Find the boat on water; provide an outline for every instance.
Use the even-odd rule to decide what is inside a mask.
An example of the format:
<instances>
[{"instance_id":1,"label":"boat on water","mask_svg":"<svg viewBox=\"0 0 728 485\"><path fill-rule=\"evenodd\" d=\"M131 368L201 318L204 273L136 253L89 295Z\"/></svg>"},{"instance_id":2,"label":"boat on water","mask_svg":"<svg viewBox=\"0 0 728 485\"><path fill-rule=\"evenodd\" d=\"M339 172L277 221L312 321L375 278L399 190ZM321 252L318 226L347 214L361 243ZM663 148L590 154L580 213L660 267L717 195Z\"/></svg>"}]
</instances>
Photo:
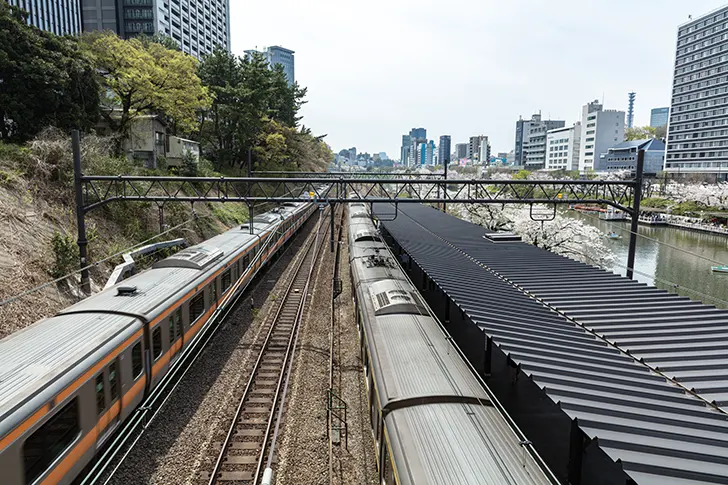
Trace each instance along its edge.
<instances>
[{"instance_id":1,"label":"boat on water","mask_svg":"<svg viewBox=\"0 0 728 485\"><path fill-rule=\"evenodd\" d=\"M622 236L613 231L605 235L605 237L609 239L622 239Z\"/></svg>"},{"instance_id":2,"label":"boat on water","mask_svg":"<svg viewBox=\"0 0 728 485\"><path fill-rule=\"evenodd\" d=\"M728 273L728 265L721 265L719 266L712 266L712 268L711 268L713 272Z\"/></svg>"}]
</instances>

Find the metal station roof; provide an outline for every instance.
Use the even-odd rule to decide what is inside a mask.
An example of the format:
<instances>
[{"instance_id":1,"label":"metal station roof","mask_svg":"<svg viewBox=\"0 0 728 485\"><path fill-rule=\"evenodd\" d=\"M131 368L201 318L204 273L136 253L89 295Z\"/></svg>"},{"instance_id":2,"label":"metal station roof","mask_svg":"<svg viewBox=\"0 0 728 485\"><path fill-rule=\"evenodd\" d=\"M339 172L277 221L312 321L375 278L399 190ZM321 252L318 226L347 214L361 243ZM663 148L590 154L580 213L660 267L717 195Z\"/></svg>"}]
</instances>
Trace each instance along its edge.
<instances>
[{"instance_id":1,"label":"metal station roof","mask_svg":"<svg viewBox=\"0 0 728 485\"><path fill-rule=\"evenodd\" d=\"M704 376L716 376L712 369L720 364L718 353L696 345L698 341L720 347L719 337L728 331L710 308L519 242L492 242L483 238L486 230L424 206L400 204L398 218L381 223L410 256L495 343L571 418L576 418L587 436L598 439L598 445L640 485L728 483L728 418L638 361L658 358L663 372L669 359L669 368L695 380L704 384ZM554 311L536 297L556 306L586 325L574 322ZM617 346L598 337L590 328L618 338ZM662 312L662 304L671 310ZM624 352L631 346L634 353Z\"/></svg>"}]
</instances>

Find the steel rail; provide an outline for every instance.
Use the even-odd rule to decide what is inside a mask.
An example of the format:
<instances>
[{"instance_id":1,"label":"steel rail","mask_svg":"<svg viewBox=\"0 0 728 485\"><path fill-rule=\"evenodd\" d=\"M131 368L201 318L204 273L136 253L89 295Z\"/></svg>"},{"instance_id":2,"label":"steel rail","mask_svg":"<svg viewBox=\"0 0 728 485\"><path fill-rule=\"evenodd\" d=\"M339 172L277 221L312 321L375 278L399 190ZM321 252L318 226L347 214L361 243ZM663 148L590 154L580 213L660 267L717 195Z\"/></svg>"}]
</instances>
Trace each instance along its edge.
<instances>
[{"instance_id":1,"label":"steel rail","mask_svg":"<svg viewBox=\"0 0 728 485\"><path fill-rule=\"evenodd\" d=\"M261 350L252 369L228 430L215 464L208 480L208 485L214 485L218 482L223 464L244 409L250 396L256 378L273 336L277 324L286 305L286 301L291 294L300 271L314 245L319 240L318 236L324 224L324 218L320 217L317 228L304 248L299 259L295 264L290 281L271 321L270 327L261 346ZM260 463L266 447L266 432L258 461ZM274 415L276 400L274 399L271 405L271 415ZM259 471L253 477L253 483L258 483ZM290 338L286 354L286 358L290 352Z\"/></svg>"}]
</instances>

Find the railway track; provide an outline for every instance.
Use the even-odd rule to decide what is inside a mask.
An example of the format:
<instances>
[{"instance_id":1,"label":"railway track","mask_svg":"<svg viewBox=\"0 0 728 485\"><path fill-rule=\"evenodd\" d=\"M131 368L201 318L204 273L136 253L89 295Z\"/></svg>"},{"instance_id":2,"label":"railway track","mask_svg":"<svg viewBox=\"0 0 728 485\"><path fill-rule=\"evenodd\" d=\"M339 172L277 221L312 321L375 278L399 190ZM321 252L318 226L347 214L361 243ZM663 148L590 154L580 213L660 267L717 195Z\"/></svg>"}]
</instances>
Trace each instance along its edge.
<instances>
[{"instance_id":1,"label":"railway track","mask_svg":"<svg viewBox=\"0 0 728 485\"><path fill-rule=\"evenodd\" d=\"M275 310L265 324L263 341L256 344L260 350L225 436L211 447L211 451L219 450L212 470L199 473L199 483L216 484L263 484L264 475L269 478L275 454L275 443L283 410L298 332L306 308L311 276L327 230L325 215L320 219L318 228L312 232L294 263L289 283Z\"/></svg>"}]
</instances>

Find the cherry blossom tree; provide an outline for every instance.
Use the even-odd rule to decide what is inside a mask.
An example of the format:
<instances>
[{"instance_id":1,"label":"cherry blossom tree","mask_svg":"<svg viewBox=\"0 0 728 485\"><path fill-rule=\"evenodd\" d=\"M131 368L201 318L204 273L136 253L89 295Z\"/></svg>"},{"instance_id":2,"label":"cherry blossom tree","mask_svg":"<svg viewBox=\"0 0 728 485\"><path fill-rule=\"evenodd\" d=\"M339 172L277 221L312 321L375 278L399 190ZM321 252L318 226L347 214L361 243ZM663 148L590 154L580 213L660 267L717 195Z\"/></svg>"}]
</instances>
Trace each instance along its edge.
<instances>
[{"instance_id":1,"label":"cherry blossom tree","mask_svg":"<svg viewBox=\"0 0 728 485\"><path fill-rule=\"evenodd\" d=\"M506 231L513 232L521 236L525 242L570 258L579 261L601 267L611 267L615 260L612 250L605 242L604 236L600 230L579 220L567 217L557 212L554 219L550 221L532 220L530 207L518 205L476 204L454 204L448 208L452 214L493 231ZM533 215L552 214L552 208L544 206L534 206Z\"/></svg>"}]
</instances>

